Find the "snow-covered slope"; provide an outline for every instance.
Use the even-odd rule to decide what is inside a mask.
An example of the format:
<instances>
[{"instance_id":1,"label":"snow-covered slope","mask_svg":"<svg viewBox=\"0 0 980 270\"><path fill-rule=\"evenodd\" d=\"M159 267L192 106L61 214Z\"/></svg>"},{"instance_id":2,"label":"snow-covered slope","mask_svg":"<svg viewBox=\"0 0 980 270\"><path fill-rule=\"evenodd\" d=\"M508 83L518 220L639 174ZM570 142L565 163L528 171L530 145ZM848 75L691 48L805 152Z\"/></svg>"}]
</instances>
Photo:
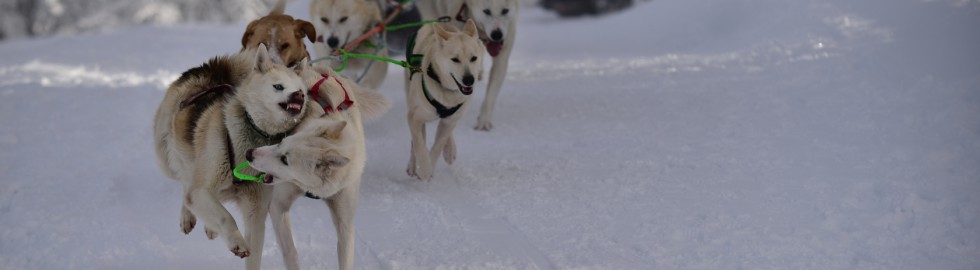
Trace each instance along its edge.
<instances>
[{"instance_id":1,"label":"snow-covered slope","mask_svg":"<svg viewBox=\"0 0 980 270\"><path fill-rule=\"evenodd\" d=\"M432 182L420 182L405 175L409 145L400 72L394 68L380 91L395 101L395 106L379 120L366 126L369 154L357 219L356 267L369 269L980 269L980 69L980 2L959 0L939 1L750 0L712 1L657 0L611 16L566 20L534 7L522 10L518 41L491 132L473 131L478 106L472 106L456 131L459 157L452 167L439 162ZM181 187L158 172L151 146L151 119L167 84L183 71L215 55L237 52L243 24L127 28L112 32L0 43L0 202L0 269L241 269L245 263L228 252L221 241L209 241L199 229L185 237L178 228ZM335 236L325 204L304 198L294 207L293 226L302 266L315 269L336 268ZM262 256L265 269L283 269L279 250L270 231ZM290 3L289 12L306 18L305 3Z\"/></svg>"}]
</instances>

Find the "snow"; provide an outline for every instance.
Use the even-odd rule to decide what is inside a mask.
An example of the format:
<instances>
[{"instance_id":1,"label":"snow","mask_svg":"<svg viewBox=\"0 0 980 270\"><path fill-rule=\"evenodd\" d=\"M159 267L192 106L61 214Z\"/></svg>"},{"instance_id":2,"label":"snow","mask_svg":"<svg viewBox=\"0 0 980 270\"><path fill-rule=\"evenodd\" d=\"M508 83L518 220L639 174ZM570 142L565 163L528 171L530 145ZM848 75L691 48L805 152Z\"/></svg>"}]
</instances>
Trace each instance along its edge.
<instances>
[{"instance_id":1,"label":"snow","mask_svg":"<svg viewBox=\"0 0 980 270\"><path fill-rule=\"evenodd\" d=\"M384 117L366 126L369 162L364 175L357 217L356 268L372 269L980 269L980 73L980 1L938 1L750 0L716 1L657 0L608 16L565 20L530 5L521 10L518 43L490 132L473 131L479 106L472 106L455 132L459 153L455 165L438 164L432 182L421 182L405 175L409 146L401 72L393 67L381 91L396 104ZM0 269L241 269L245 263L226 250L222 241L208 241L199 227L188 236L178 230L181 185L164 177L156 166L152 148L151 119L169 81L212 56L237 52L245 23L134 27L72 36L10 40L0 46L0 176ZM303 268L336 269L336 238L325 204L302 198L292 210L294 233ZM263 269L283 269L280 252L269 225L263 255ZM287 12L306 18L306 3L291 2Z\"/></svg>"}]
</instances>

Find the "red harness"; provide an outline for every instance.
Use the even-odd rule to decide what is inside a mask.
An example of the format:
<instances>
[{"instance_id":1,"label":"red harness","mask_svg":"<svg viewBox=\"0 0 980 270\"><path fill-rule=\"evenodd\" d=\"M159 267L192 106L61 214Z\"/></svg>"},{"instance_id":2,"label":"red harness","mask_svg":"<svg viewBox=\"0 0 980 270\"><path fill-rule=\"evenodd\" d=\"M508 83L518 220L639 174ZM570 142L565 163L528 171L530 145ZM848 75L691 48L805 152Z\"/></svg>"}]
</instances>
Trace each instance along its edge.
<instances>
[{"instance_id":1,"label":"red harness","mask_svg":"<svg viewBox=\"0 0 980 270\"><path fill-rule=\"evenodd\" d=\"M326 96L319 93L320 85L327 79L331 77L327 74L321 74L322 78L315 83L310 91L310 93L314 101L316 101L324 109L325 115L337 111L342 111L348 109L354 103L350 98L348 93L346 89L340 81L336 78L333 79L339 84L344 93L344 100L339 104L335 107L332 107L329 101Z\"/></svg>"}]
</instances>

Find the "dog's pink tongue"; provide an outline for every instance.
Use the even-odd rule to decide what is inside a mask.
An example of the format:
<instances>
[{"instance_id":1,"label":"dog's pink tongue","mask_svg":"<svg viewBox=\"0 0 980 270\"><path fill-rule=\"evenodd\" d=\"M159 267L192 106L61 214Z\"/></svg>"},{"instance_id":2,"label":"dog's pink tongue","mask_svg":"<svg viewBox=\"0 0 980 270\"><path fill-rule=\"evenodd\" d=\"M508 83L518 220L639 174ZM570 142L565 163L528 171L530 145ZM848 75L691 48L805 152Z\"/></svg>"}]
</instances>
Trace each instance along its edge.
<instances>
[{"instance_id":1,"label":"dog's pink tongue","mask_svg":"<svg viewBox=\"0 0 980 270\"><path fill-rule=\"evenodd\" d=\"M491 57L496 57L500 52L502 48L503 42L501 41L486 41L485 44L487 50Z\"/></svg>"}]
</instances>

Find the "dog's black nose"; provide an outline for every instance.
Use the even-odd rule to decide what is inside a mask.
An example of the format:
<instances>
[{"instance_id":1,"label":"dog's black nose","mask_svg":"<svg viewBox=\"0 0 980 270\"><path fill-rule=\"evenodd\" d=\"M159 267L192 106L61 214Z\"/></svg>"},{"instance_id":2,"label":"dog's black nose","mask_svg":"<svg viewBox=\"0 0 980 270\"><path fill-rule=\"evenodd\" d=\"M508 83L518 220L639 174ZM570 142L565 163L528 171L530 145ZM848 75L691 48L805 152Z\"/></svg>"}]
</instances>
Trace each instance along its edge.
<instances>
[{"instance_id":1,"label":"dog's black nose","mask_svg":"<svg viewBox=\"0 0 980 270\"><path fill-rule=\"evenodd\" d=\"M490 37L493 41L499 41L503 38L503 34L502 33L499 29L496 29L492 31Z\"/></svg>"},{"instance_id":2,"label":"dog's black nose","mask_svg":"<svg viewBox=\"0 0 980 270\"><path fill-rule=\"evenodd\" d=\"M336 49L339 44L339 40L337 37L333 36L331 36L331 37L327 39L327 45L331 47L332 48Z\"/></svg>"},{"instance_id":3,"label":"dog's black nose","mask_svg":"<svg viewBox=\"0 0 980 270\"><path fill-rule=\"evenodd\" d=\"M474 81L474 76L471 74L465 74L462 81L464 85L468 87L473 85Z\"/></svg>"},{"instance_id":4,"label":"dog's black nose","mask_svg":"<svg viewBox=\"0 0 980 270\"><path fill-rule=\"evenodd\" d=\"M305 96L302 90L294 92L290 95L290 99L293 100L300 100L304 99Z\"/></svg>"},{"instance_id":5,"label":"dog's black nose","mask_svg":"<svg viewBox=\"0 0 980 270\"><path fill-rule=\"evenodd\" d=\"M248 162L252 162L253 160L253 153L254 149L250 149L246 151L245 156L245 157Z\"/></svg>"}]
</instances>

